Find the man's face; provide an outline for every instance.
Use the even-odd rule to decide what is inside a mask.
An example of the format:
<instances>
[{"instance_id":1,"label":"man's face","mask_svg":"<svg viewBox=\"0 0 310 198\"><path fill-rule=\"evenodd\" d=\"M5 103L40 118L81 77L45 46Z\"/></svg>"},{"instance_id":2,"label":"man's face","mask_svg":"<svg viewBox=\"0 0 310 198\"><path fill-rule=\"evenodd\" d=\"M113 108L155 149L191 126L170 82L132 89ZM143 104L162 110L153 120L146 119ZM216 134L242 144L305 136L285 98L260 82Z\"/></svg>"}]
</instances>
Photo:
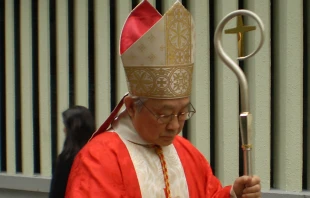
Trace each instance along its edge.
<instances>
[{"instance_id":1,"label":"man's face","mask_svg":"<svg viewBox=\"0 0 310 198\"><path fill-rule=\"evenodd\" d=\"M153 143L161 146L165 146L170 145L173 141L176 135L180 133L183 128L185 121L179 121L178 118L173 116L169 123L165 124L158 123L157 118L153 114L157 115L157 117L161 115L165 115L178 114L184 112L189 112L189 102L190 102L188 97L185 98L177 99L149 99L145 102L140 111L135 110L135 113L131 116L134 127L142 138L149 143Z\"/></svg>"}]
</instances>

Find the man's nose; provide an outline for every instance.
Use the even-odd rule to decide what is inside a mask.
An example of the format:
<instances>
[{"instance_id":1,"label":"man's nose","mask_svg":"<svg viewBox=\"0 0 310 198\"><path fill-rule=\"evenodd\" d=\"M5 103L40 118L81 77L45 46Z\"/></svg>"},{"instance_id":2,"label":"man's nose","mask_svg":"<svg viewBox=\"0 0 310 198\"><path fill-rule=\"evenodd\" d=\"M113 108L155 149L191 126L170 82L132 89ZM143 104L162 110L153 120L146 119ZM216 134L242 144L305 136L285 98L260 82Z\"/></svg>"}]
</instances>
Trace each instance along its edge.
<instances>
[{"instance_id":1,"label":"man's nose","mask_svg":"<svg viewBox=\"0 0 310 198\"><path fill-rule=\"evenodd\" d=\"M172 130L177 129L181 126L180 125L178 118L178 115L171 115L171 121L168 123L167 128Z\"/></svg>"}]
</instances>

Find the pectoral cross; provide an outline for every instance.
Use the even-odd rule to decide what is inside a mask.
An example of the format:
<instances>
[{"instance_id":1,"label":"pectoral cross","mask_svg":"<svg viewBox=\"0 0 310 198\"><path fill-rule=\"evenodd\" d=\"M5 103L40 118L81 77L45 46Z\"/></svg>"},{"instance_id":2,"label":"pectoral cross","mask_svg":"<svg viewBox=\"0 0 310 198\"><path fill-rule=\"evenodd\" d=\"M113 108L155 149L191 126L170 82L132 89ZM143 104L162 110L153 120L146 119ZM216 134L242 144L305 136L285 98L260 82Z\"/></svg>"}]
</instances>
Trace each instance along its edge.
<instances>
[{"instance_id":1,"label":"pectoral cross","mask_svg":"<svg viewBox=\"0 0 310 198\"><path fill-rule=\"evenodd\" d=\"M243 57L244 55L244 33L257 29L256 28L255 26L245 26L243 23L243 19L241 15L239 15L237 21L237 26L234 28L225 30L225 33L228 34L237 34L238 38L238 57Z\"/></svg>"}]
</instances>

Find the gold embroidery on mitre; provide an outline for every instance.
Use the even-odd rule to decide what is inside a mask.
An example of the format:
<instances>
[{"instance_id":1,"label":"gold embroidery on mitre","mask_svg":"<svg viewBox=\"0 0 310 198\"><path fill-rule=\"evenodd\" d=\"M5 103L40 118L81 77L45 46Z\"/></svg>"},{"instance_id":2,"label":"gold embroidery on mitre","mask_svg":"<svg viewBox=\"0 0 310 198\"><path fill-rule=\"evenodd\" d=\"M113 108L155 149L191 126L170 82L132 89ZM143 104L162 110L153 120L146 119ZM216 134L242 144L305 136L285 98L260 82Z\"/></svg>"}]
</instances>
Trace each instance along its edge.
<instances>
[{"instance_id":1,"label":"gold embroidery on mitre","mask_svg":"<svg viewBox=\"0 0 310 198\"><path fill-rule=\"evenodd\" d=\"M138 47L142 53L143 52L145 51L147 47L142 43L142 45L141 43Z\"/></svg>"},{"instance_id":2,"label":"gold embroidery on mitre","mask_svg":"<svg viewBox=\"0 0 310 198\"><path fill-rule=\"evenodd\" d=\"M150 34L148 38L149 42L152 43L153 43L154 39L155 41L155 36L152 34Z\"/></svg>"},{"instance_id":3,"label":"gold embroidery on mitre","mask_svg":"<svg viewBox=\"0 0 310 198\"><path fill-rule=\"evenodd\" d=\"M146 67L132 66L125 67L125 69L129 91L133 95L142 97L155 98L180 98L189 96L191 91L192 74L193 70L193 63L188 65L172 66L150 66Z\"/></svg>"},{"instance_id":4,"label":"gold embroidery on mitre","mask_svg":"<svg viewBox=\"0 0 310 198\"><path fill-rule=\"evenodd\" d=\"M165 50L165 46L163 45L160 46L160 51L164 51Z\"/></svg>"},{"instance_id":5,"label":"gold embroidery on mitre","mask_svg":"<svg viewBox=\"0 0 310 198\"><path fill-rule=\"evenodd\" d=\"M157 57L152 53L148 56L148 57L151 63L155 62L154 61Z\"/></svg>"},{"instance_id":6,"label":"gold embroidery on mitre","mask_svg":"<svg viewBox=\"0 0 310 198\"><path fill-rule=\"evenodd\" d=\"M165 15L165 27L167 51L166 52L166 65L183 64L187 64L192 62L191 57L192 45L191 36L193 27L191 21L191 17L190 13L186 10L180 2L177 2Z\"/></svg>"}]
</instances>

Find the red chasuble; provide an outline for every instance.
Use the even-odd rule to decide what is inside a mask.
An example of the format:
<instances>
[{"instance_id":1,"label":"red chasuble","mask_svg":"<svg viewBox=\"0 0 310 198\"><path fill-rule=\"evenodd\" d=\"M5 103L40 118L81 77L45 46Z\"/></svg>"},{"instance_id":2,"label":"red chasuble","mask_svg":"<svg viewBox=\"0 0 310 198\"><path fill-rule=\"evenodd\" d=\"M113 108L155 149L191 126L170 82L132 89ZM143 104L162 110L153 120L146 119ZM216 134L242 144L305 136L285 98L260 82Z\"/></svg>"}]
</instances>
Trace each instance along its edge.
<instances>
[{"instance_id":1,"label":"red chasuble","mask_svg":"<svg viewBox=\"0 0 310 198\"><path fill-rule=\"evenodd\" d=\"M81 151L77 156L72 167L70 176L67 185L66 198L116 198L120 197L127 198L140 198L141 194L137 177L134 167L127 149L125 145L116 132L103 132L94 137ZM213 174L209 164L201 153L189 142L178 135L173 142L182 164L185 174L188 187L189 195L192 198L229 198L231 186L224 187L223 189L218 179Z\"/></svg>"}]
</instances>

